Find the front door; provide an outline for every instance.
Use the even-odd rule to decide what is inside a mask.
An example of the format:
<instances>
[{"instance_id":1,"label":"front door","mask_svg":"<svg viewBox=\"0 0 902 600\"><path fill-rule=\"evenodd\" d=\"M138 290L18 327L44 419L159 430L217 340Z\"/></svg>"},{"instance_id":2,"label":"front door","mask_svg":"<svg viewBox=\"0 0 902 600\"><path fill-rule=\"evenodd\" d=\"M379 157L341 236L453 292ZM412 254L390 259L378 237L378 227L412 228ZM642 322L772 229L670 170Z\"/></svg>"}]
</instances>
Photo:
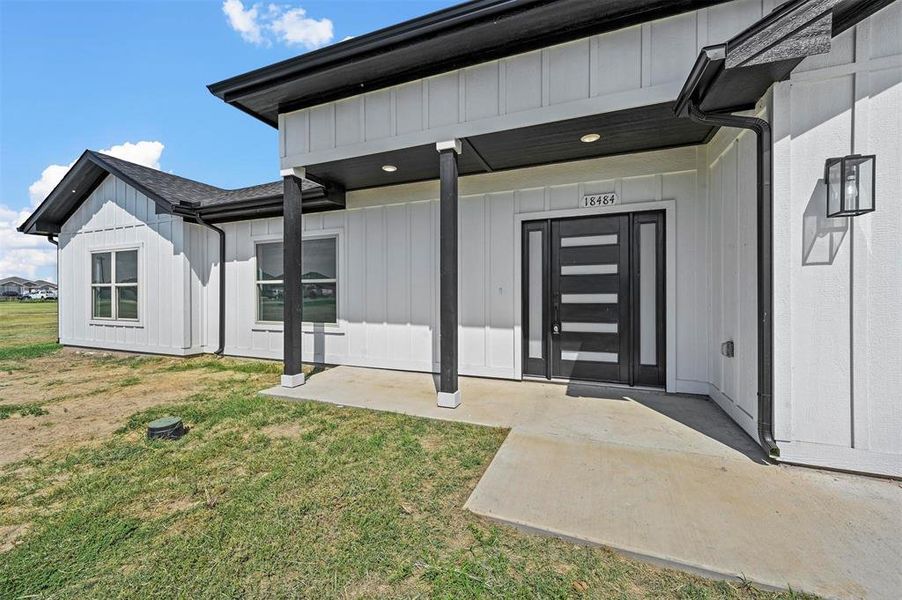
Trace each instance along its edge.
<instances>
[{"instance_id":1,"label":"front door","mask_svg":"<svg viewBox=\"0 0 902 600\"><path fill-rule=\"evenodd\" d=\"M592 216L524 223L524 320L524 374L551 378L659 386L664 385L664 232L663 212L650 212Z\"/></svg>"}]
</instances>

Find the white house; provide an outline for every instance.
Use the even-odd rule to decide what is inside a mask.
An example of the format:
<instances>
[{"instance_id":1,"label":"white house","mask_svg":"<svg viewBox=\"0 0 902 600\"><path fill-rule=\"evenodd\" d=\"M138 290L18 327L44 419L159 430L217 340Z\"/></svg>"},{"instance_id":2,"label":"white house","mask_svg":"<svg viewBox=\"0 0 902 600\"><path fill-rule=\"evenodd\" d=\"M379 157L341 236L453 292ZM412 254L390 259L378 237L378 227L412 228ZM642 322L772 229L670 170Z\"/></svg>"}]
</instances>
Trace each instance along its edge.
<instances>
[{"instance_id":1,"label":"white house","mask_svg":"<svg viewBox=\"0 0 902 600\"><path fill-rule=\"evenodd\" d=\"M300 361L439 372L438 403L452 408L461 402L456 376L594 381L708 395L775 459L902 477L902 12L902 2L864 0L745 0L696 2L475 0L210 85L214 95L279 130L281 181L239 190L224 190L86 151L20 230L59 240L60 340L65 345L181 355L209 352L284 360L283 386L303 385Z\"/></svg>"}]
</instances>

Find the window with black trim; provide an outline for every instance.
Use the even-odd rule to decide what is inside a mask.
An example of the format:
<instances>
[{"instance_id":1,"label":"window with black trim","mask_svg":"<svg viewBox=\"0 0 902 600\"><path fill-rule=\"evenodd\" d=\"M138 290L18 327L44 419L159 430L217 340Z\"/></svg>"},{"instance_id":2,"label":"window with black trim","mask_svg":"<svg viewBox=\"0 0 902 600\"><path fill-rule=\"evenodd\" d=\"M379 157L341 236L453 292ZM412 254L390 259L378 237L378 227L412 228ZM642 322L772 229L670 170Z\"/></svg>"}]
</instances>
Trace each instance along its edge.
<instances>
[{"instance_id":1,"label":"window with black trim","mask_svg":"<svg viewBox=\"0 0 902 600\"><path fill-rule=\"evenodd\" d=\"M138 249L95 252L91 254L92 317L95 319L137 321L139 317L139 294Z\"/></svg>"},{"instance_id":2,"label":"window with black trim","mask_svg":"<svg viewBox=\"0 0 902 600\"><path fill-rule=\"evenodd\" d=\"M303 239L302 264L303 318L304 322L337 323L338 282L337 277L337 236ZM282 322L284 317L284 295L283 242L263 242L256 245L256 268L257 322Z\"/></svg>"}]
</instances>

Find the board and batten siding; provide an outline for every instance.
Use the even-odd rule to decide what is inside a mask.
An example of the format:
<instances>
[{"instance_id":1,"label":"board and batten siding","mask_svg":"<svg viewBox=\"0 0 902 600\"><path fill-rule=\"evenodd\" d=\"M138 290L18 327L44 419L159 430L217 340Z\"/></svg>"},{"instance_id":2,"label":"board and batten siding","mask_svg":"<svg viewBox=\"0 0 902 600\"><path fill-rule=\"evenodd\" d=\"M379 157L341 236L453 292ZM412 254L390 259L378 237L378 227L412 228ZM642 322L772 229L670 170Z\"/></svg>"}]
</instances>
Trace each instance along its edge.
<instances>
[{"instance_id":1,"label":"board and batten siding","mask_svg":"<svg viewBox=\"0 0 902 600\"><path fill-rule=\"evenodd\" d=\"M720 130L706 147L707 209L705 234L708 246L707 290L709 345L707 351L709 366L710 395L753 439L757 439L757 394L758 390L757 337L757 160L755 135L748 131L725 128ZM735 354L728 358L721 351L721 344L732 340ZM767 118L763 112L756 116Z\"/></svg>"},{"instance_id":2,"label":"board and batten siding","mask_svg":"<svg viewBox=\"0 0 902 600\"><path fill-rule=\"evenodd\" d=\"M895 2L833 40L832 52L804 60L787 81L774 87L775 236L775 429L783 460L902 476L902 242L902 35L902 3ZM876 154L876 212L852 218L826 219L824 177L824 159L852 154Z\"/></svg>"},{"instance_id":3,"label":"board and batten siding","mask_svg":"<svg viewBox=\"0 0 902 600\"><path fill-rule=\"evenodd\" d=\"M199 333L201 303L191 304L191 296L200 294L200 279L194 280L193 269L186 256L191 236L181 218L156 213L154 202L118 178L108 175L104 180L63 225L59 237L59 329L61 343L68 345L165 354L190 354L204 351L203 340ZM91 305L91 251L139 248L139 322L93 320Z\"/></svg>"},{"instance_id":4,"label":"board and batten siding","mask_svg":"<svg viewBox=\"0 0 902 600\"><path fill-rule=\"evenodd\" d=\"M616 191L625 210L647 203L657 208L668 201L673 204L676 272L672 323L676 364L671 364L675 390L708 394L706 242L704 231L707 211L696 173L704 163L702 148L686 148L568 163L461 178L459 267L460 279L460 371L463 375L520 378L519 215L573 216L584 193ZM339 235L339 324L304 326L304 359L329 363L423 371L438 370L438 248L439 238L438 185L434 181L348 193L348 209L303 216L305 235ZM282 357L282 325L255 322L254 251L256 242L281 239L282 218L227 223L227 354L274 358Z\"/></svg>"},{"instance_id":5,"label":"board and batten siding","mask_svg":"<svg viewBox=\"0 0 902 600\"><path fill-rule=\"evenodd\" d=\"M281 168L289 168L432 143L442 139L466 137L675 100L702 46L723 42L772 10L774 0L737 0L727 3L461 69L345 99L279 115Z\"/></svg>"}]
</instances>

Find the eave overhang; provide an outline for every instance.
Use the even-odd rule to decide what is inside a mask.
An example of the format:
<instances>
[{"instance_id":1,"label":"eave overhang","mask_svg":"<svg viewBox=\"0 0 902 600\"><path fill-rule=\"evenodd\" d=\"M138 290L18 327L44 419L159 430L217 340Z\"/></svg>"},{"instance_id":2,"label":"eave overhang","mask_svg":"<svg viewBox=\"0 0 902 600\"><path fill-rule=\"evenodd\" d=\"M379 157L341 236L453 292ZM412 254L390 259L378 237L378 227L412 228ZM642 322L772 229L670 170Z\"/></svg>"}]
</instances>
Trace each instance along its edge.
<instances>
[{"instance_id":1,"label":"eave overhang","mask_svg":"<svg viewBox=\"0 0 902 600\"><path fill-rule=\"evenodd\" d=\"M59 233L62 225L100 184L107 175L111 174L139 190L154 202L158 213L171 213L175 205L187 210L193 209L195 204L182 202L174 203L164 198L155 191L144 186L103 158L101 154L89 150L84 152L39 206L17 229L22 233L38 235L55 235Z\"/></svg>"},{"instance_id":2,"label":"eave overhang","mask_svg":"<svg viewBox=\"0 0 902 600\"><path fill-rule=\"evenodd\" d=\"M829 52L832 38L889 4L893 0L792 0L724 43L702 49L674 106L674 114L687 117L689 105L693 104L705 113L729 113L752 109L774 83L786 79L805 57Z\"/></svg>"},{"instance_id":3,"label":"eave overhang","mask_svg":"<svg viewBox=\"0 0 902 600\"><path fill-rule=\"evenodd\" d=\"M722 3L722 0L474 0L209 85L207 89L222 100L274 127L280 114L481 63Z\"/></svg>"},{"instance_id":4,"label":"eave overhang","mask_svg":"<svg viewBox=\"0 0 902 600\"><path fill-rule=\"evenodd\" d=\"M209 223L217 223L282 216L283 210L283 198L281 194L269 197L240 202L205 206L201 206L190 214L180 215L191 221L195 215ZM307 213L320 212L345 208L345 193L343 188L333 186L326 188L319 188L302 190L302 197L303 211Z\"/></svg>"}]
</instances>

